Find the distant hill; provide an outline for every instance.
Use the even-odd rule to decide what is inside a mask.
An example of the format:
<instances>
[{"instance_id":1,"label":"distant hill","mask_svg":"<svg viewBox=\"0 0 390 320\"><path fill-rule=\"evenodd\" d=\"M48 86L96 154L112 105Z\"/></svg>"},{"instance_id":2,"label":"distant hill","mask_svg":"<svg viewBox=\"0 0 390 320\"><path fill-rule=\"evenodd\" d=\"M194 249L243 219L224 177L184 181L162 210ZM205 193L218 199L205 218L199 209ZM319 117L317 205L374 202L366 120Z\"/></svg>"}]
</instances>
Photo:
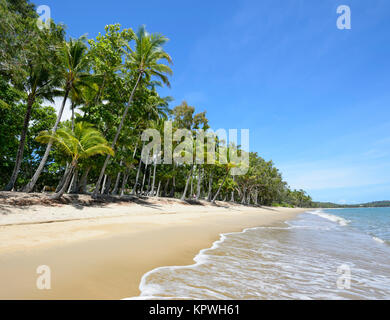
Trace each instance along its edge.
<instances>
[{"instance_id":1,"label":"distant hill","mask_svg":"<svg viewBox=\"0 0 390 320\"><path fill-rule=\"evenodd\" d=\"M382 201L375 201L367 203L357 204L337 204L329 202L313 202L313 207L316 208L348 208L367 207L390 207L390 202L389 200L386 200Z\"/></svg>"},{"instance_id":2,"label":"distant hill","mask_svg":"<svg viewBox=\"0 0 390 320\"><path fill-rule=\"evenodd\" d=\"M387 201L376 201L363 204L360 206L367 207L390 207L390 201L386 200Z\"/></svg>"}]
</instances>

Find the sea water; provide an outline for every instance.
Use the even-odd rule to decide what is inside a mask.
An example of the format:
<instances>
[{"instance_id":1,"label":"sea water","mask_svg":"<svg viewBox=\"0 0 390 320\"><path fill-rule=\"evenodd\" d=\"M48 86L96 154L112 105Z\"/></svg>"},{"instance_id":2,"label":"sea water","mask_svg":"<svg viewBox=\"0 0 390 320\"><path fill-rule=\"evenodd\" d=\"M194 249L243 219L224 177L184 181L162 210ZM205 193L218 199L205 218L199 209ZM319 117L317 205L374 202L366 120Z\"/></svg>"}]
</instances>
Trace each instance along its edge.
<instances>
[{"instance_id":1,"label":"sea water","mask_svg":"<svg viewBox=\"0 0 390 320\"><path fill-rule=\"evenodd\" d=\"M295 219L276 226L252 228L236 233L223 234L219 241L215 242L211 248L202 250L194 259L196 264L188 266L157 268L144 275L140 285L141 294L137 299L390 299L390 208L360 208L354 209L314 210L300 215Z\"/></svg>"}]
</instances>

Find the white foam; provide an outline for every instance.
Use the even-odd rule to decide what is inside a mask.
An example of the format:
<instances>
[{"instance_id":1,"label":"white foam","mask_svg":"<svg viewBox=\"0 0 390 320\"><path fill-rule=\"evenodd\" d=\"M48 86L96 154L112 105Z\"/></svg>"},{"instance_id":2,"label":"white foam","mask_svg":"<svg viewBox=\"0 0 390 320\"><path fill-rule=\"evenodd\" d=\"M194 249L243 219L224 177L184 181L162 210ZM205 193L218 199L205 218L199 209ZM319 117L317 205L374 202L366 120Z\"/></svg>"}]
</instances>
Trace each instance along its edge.
<instances>
[{"instance_id":1,"label":"white foam","mask_svg":"<svg viewBox=\"0 0 390 320\"><path fill-rule=\"evenodd\" d=\"M385 244L385 241L377 237L373 236L372 238L374 238L372 239L380 243Z\"/></svg>"},{"instance_id":2,"label":"white foam","mask_svg":"<svg viewBox=\"0 0 390 320\"><path fill-rule=\"evenodd\" d=\"M336 222L342 226L345 226L351 222L351 221L335 215L326 213L320 210L317 210L313 211L309 211L309 213L319 216L323 218L331 221Z\"/></svg>"}]
</instances>

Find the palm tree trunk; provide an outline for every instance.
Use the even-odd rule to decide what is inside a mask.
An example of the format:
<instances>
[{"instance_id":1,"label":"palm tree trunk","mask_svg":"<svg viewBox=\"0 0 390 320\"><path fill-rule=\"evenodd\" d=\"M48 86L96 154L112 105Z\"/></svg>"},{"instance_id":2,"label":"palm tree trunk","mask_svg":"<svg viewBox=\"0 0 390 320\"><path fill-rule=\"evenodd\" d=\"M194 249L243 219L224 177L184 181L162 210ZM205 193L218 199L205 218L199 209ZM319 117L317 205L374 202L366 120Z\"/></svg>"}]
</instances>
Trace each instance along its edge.
<instances>
[{"instance_id":1,"label":"palm tree trunk","mask_svg":"<svg viewBox=\"0 0 390 320\"><path fill-rule=\"evenodd\" d=\"M211 201L212 195L212 176L210 173L209 182L208 196L207 199L209 201Z\"/></svg>"},{"instance_id":2,"label":"palm tree trunk","mask_svg":"<svg viewBox=\"0 0 390 320\"><path fill-rule=\"evenodd\" d=\"M246 189L243 189L242 196L241 204L245 204L246 194Z\"/></svg>"},{"instance_id":3,"label":"palm tree trunk","mask_svg":"<svg viewBox=\"0 0 390 320\"><path fill-rule=\"evenodd\" d=\"M199 200L200 196L201 188L202 174L202 170L201 166L199 166L198 173L197 190L196 196L196 200Z\"/></svg>"},{"instance_id":4,"label":"palm tree trunk","mask_svg":"<svg viewBox=\"0 0 390 320\"><path fill-rule=\"evenodd\" d=\"M164 188L163 195L165 198L168 194L168 190L170 179L168 178Z\"/></svg>"},{"instance_id":5,"label":"palm tree trunk","mask_svg":"<svg viewBox=\"0 0 390 320\"><path fill-rule=\"evenodd\" d=\"M79 175L79 171L77 167L74 171L73 177L73 181L71 185L70 190L68 193L75 194L77 194L79 187L79 181L78 177Z\"/></svg>"},{"instance_id":6,"label":"palm tree trunk","mask_svg":"<svg viewBox=\"0 0 390 320\"><path fill-rule=\"evenodd\" d=\"M234 202L234 189L231 193L231 197L230 202Z\"/></svg>"},{"instance_id":7,"label":"palm tree trunk","mask_svg":"<svg viewBox=\"0 0 390 320\"><path fill-rule=\"evenodd\" d=\"M102 189L103 193L103 194L108 195L109 193L109 192L111 185L112 180L110 175L107 175L107 179L106 181L105 188Z\"/></svg>"},{"instance_id":8,"label":"palm tree trunk","mask_svg":"<svg viewBox=\"0 0 390 320\"><path fill-rule=\"evenodd\" d=\"M117 175L116 181L114 187L113 192L112 190L112 195L116 195L117 194L120 180L121 172L119 171ZM120 161L120 166L122 165L122 161Z\"/></svg>"},{"instance_id":9,"label":"palm tree trunk","mask_svg":"<svg viewBox=\"0 0 390 320\"><path fill-rule=\"evenodd\" d=\"M192 200L193 194L193 177L191 173L190 184L190 197Z\"/></svg>"},{"instance_id":10,"label":"palm tree trunk","mask_svg":"<svg viewBox=\"0 0 390 320\"><path fill-rule=\"evenodd\" d=\"M124 195L125 187L126 186L129 175L128 169L127 169L124 176L122 183L120 196L123 196Z\"/></svg>"},{"instance_id":11,"label":"palm tree trunk","mask_svg":"<svg viewBox=\"0 0 390 320\"><path fill-rule=\"evenodd\" d=\"M35 98L30 97L30 94L27 103L27 108L26 113L24 118L24 122L21 135L17 153L15 161L15 165L12 174L8 183L4 189L4 191L11 191L14 187L16 180L18 176L23 158L24 149L25 145L28 128L29 122L30 121L32 108Z\"/></svg>"},{"instance_id":12,"label":"palm tree trunk","mask_svg":"<svg viewBox=\"0 0 390 320\"><path fill-rule=\"evenodd\" d=\"M186 182L185 188L181 198L182 202L185 199L189 183L190 178L191 178L193 167L191 167L191 169L188 175Z\"/></svg>"},{"instance_id":13,"label":"palm tree trunk","mask_svg":"<svg viewBox=\"0 0 390 320\"><path fill-rule=\"evenodd\" d=\"M39 165L39 166L34 175L30 181L23 189L24 192L31 192L33 189L45 165L51 149L53 143L54 142L50 141L47 146L45 153ZM58 125L61 119L64 109L69 93L70 89L70 85L67 85L63 101L61 107L57 116L57 119L55 124L52 130L52 133L55 133L57 131Z\"/></svg>"},{"instance_id":14,"label":"palm tree trunk","mask_svg":"<svg viewBox=\"0 0 390 320\"><path fill-rule=\"evenodd\" d=\"M230 171L231 170L228 170L223 179L222 183L220 184L216 194L215 195L212 201L214 204L218 196L223 185L224 184L227 177Z\"/></svg>"},{"instance_id":15,"label":"palm tree trunk","mask_svg":"<svg viewBox=\"0 0 390 320\"><path fill-rule=\"evenodd\" d=\"M151 192L151 195L154 196L155 183L156 173L156 159L154 162L154 167L153 172L154 170L153 177Z\"/></svg>"},{"instance_id":16,"label":"palm tree trunk","mask_svg":"<svg viewBox=\"0 0 390 320\"><path fill-rule=\"evenodd\" d=\"M91 168L92 167L88 167L84 172L81 178L80 183L80 187L79 192L83 194L86 194L87 192L87 180L89 172Z\"/></svg>"},{"instance_id":17,"label":"palm tree trunk","mask_svg":"<svg viewBox=\"0 0 390 320\"><path fill-rule=\"evenodd\" d=\"M133 158L132 156L133 160L135 157L138 145L138 142L137 142L133 153ZM144 146L144 143L143 144Z\"/></svg>"},{"instance_id":18,"label":"palm tree trunk","mask_svg":"<svg viewBox=\"0 0 390 320\"><path fill-rule=\"evenodd\" d=\"M70 182L69 185L67 192L68 193L70 193L72 187L75 177L75 173L74 171Z\"/></svg>"},{"instance_id":19,"label":"palm tree trunk","mask_svg":"<svg viewBox=\"0 0 390 320\"><path fill-rule=\"evenodd\" d=\"M69 171L70 167L69 163L67 161L66 167L64 173L61 178L60 181L57 186L55 191L56 193L61 189L65 182L65 180Z\"/></svg>"},{"instance_id":20,"label":"palm tree trunk","mask_svg":"<svg viewBox=\"0 0 390 320\"><path fill-rule=\"evenodd\" d=\"M145 179L147 174L148 162L148 158L145 165L145 169L143 177L142 186L140 191L142 195L143 191L145 182Z\"/></svg>"},{"instance_id":21,"label":"palm tree trunk","mask_svg":"<svg viewBox=\"0 0 390 320\"><path fill-rule=\"evenodd\" d=\"M126 117L134 95L136 89L142 77L142 72L140 72L136 83L131 93L128 103L126 107L119 126L111 146L113 150L115 150L115 146L119 137L120 132L122 128ZM96 197L99 192L102 179L110 159L111 155L107 155L103 166L100 173L98 180L96 184L95 189L92 195L92 197Z\"/></svg>"},{"instance_id":22,"label":"palm tree trunk","mask_svg":"<svg viewBox=\"0 0 390 320\"><path fill-rule=\"evenodd\" d=\"M73 133L74 130L75 122L74 115L74 111L75 105L72 101L71 110L72 112L71 117L71 121L72 125L71 127Z\"/></svg>"},{"instance_id":23,"label":"palm tree trunk","mask_svg":"<svg viewBox=\"0 0 390 320\"><path fill-rule=\"evenodd\" d=\"M151 187L150 181L151 181L152 172L152 168L151 165L149 169L148 182L146 192L146 194L149 194Z\"/></svg>"},{"instance_id":24,"label":"palm tree trunk","mask_svg":"<svg viewBox=\"0 0 390 320\"><path fill-rule=\"evenodd\" d=\"M134 186L131 193L133 195L135 195L137 190L138 185L138 181L141 168L142 163L141 158L140 160L137 172L136 179ZM136 147L133 155L133 159L135 158L135 154L136 154L137 147ZM143 147L141 148L144 148L145 142L143 142Z\"/></svg>"},{"instance_id":25,"label":"palm tree trunk","mask_svg":"<svg viewBox=\"0 0 390 320\"><path fill-rule=\"evenodd\" d=\"M173 175L172 182L172 187L170 193L170 197L174 198L175 196L175 192L176 184L175 175ZM175 169L175 163L173 163L174 171Z\"/></svg>"},{"instance_id":26,"label":"palm tree trunk","mask_svg":"<svg viewBox=\"0 0 390 320\"><path fill-rule=\"evenodd\" d=\"M231 193L231 198L230 202L234 202L234 192L235 194L234 190L234 186L233 185L233 189ZM235 182L235 177L233 174L233 182Z\"/></svg>"},{"instance_id":27,"label":"palm tree trunk","mask_svg":"<svg viewBox=\"0 0 390 320\"><path fill-rule=\"evenodd\" d=\"M142 164L142 160L140 158L140 160L137 172L135 183L132 191L131 194L134 195L137 193L138 183L140 173Z\"/></svg>"},{"instance_id":28,"label":"palm tree trunk","mask_svg":"<svg viewBox=\"0 0 390 320\"><path fill-rule=\"evenodd\" d=\"M54 200L57 200L61 198L65 192L68 187L75 168L75 165L71 165L71 167L69 171L65 180L65 182L63 186L60 190L60 191L56 193L52 196L50 198Z\"/></svg>"},{"instance_id":29,"label":"palm tree trunk","mask_svg":"<svg viewBox=\"0 0 390 320\"><path fill-rule=\"evenodd\" d=\"M105 187L107 176L108 175L104 175L103 183L102 186L102 190L100 192L102 195Z\"/></svg>"},{"instance_id":30,"label":"palm tree trunk","mask_svg":"<svg viewBox=\"0 0 390 320\"><path fill-rule=\"evenodd\" d=\"M161 179L158 184L157 193L156 191L155 197L159 197L161 184Z\"/></svg>"}]
</instances>

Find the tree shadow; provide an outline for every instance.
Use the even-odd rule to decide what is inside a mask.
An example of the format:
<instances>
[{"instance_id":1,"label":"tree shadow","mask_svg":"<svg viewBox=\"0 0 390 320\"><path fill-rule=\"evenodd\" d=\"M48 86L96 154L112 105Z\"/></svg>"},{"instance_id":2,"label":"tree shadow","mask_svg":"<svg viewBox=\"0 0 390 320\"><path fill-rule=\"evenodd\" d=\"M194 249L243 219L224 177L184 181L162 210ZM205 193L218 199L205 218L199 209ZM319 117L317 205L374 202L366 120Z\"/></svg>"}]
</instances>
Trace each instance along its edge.
<instances>
[{"instance_id":1,"label":"tree shadow","mask_svg":"<svg viewBox=\"0 0 390 320\"><path fill-rule=\"evenodd\" d=\"M0 203L0 215L7 215L11 213L13 212L9 209L9 208L4 205L1 205Z\"/></svg>"},{"instance_id":2,"label":"tree shadow","mask_svg":"<svg viewBox=\"0 0 390 320\"><path fill-rule=\"evenodd\" d=\"M204 206L206 205L199 200L193 199L184 199L186 200L182 200L180 201L186 204L191 205Z\"/></svg>"}]
</instances>

